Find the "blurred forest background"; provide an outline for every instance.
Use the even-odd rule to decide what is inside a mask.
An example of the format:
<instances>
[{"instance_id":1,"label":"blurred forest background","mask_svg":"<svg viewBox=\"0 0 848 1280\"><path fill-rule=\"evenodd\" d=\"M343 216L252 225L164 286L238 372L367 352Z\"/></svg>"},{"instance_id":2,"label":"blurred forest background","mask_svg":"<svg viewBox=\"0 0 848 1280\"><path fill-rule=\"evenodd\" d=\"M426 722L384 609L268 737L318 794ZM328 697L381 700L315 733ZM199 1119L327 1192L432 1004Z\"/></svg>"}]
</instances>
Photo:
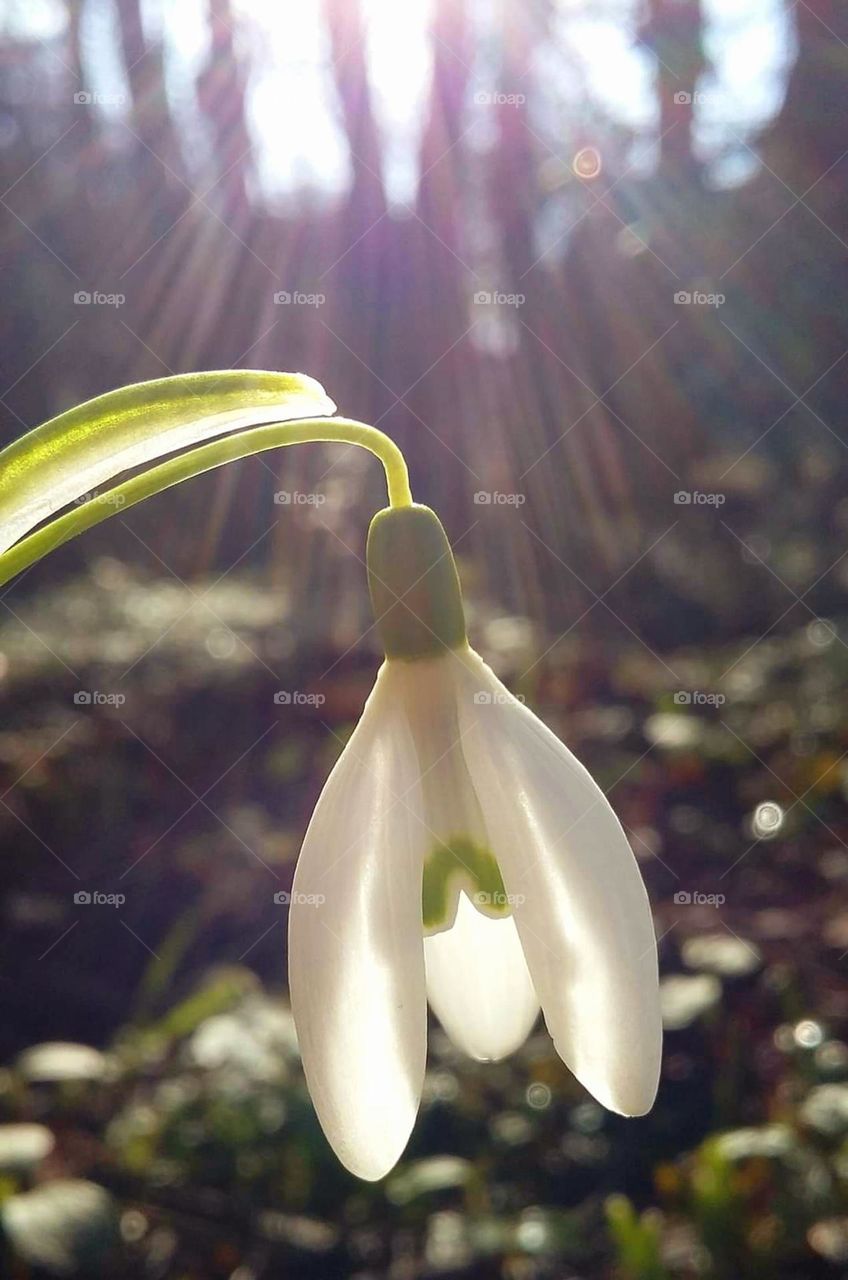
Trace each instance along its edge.
<instances>
[{"instance_id":1,"label":"blurred forest background","mask_svg":"<svg viewBox=\"0 0 848 1280\"><path fill-rule=\"evenodd\" d=\"M305 1091L284 992L285 893L312 804L366 697L378 660L361 565L368 519L383 500L379 470L362 452L318 446L245 460L109 520L9 585L0 596L0 846L4 871L0 959L0 1243L2 1274L212 1278L468 1276L563 1280L789 1280L848 1276L848 696L848 420L848 133L845 127L848 13L842 0L4 0L0 8L0 431L5 442L74 403L130 381L208 367L298 368L320 379L345 415L380 424L407 451L416 497L439 509L457 549L477 647L575 750L608 790L644 867L660 936L667 1060L653 1115L627 1123L597 1108L554 1056L543 1028L506 1064L464 1062L434 1026L423 1114L403 1163L383 1185L356 1184L327 1151Z\"/></svg>"}]
</instances>

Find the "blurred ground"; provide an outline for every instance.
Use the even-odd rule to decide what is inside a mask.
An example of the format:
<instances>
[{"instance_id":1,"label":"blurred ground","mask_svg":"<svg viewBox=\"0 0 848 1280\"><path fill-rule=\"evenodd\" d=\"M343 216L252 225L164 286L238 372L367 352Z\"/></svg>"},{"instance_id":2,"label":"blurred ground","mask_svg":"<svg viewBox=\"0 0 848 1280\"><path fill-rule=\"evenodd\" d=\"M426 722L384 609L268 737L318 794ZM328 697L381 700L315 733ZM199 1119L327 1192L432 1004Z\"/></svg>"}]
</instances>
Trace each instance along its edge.
<instances>
[{"instance_id":1,"label":"blurred ground","mask_svg":"<svg viewBox=\"0 0 848 1280\"><path fill-rule=\"evenodd\" d=\"M6 899L2 964L3 1120L48 1125L56 1141L35 1181L86 1177L112 1192L123 1243L113 1242L124 1275L268 1276L289 1265L306 1275L393 1274L608 1275L617 1256L629 1276L839 1276L848 1238L843 1214L848 1124L848 1038L845 645L838 621L798 626L761 645L668 650L661 667L632 639L589 647L573 634L520 682L539 643L526 622L471 601L478 642L499 670L569 742L609 792L633 840L655 906L661 949L667 1042L661 1097L651 1117L630 1122L605 1114L568 1075L541 1028L516 1058L496 1067L464 1061L434 1027L425 1104L407 1156L385 1185L366 1188L341 1172L320 1134L305 1091L283 989L285 909L273 897L289 885L300 834L325 776L371 685L372 657L290 659L293 619L246 574L193 586L205 603L106 559L2 628L14 728L0 739L5 791L0 829L16 888ZM32 1065L31 1043L78 1038L80 1026L107 1054L76 1062L72 1045ZM274 703L282 677L314 701L302 707ZM122 693L122 705L74 703L78 690ZM48 645L73 669L58 691ZM641 1222L612 1194L657 1207ZM80 891L125 897L119 904L75 901ZM18 1189L34 1177L11 1162Z\"/></svg>"}]
</instances>

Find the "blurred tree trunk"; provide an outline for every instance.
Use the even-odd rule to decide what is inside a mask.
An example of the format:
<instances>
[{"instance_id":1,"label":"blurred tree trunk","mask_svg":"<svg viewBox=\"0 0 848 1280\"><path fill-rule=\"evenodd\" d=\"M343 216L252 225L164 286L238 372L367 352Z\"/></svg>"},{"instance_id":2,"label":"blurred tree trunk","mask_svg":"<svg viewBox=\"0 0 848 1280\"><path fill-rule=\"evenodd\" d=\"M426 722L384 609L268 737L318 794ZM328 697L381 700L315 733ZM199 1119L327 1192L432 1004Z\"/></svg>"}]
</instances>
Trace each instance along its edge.
<instances>
[{"instance_id":1,"label":"blurred tree trunk","mask_svg":"<svg viewBox=\"0 0 848 1280\"><path fill-rule=\"evenodd\" d=\"M381 176L381 150L372 108L365 51L365 31L360 0L324 0L330 38L335 78L351 154L351 163L354 177L349 211L355 216L354 226L362 232L385 211L386 205Z\"/></svg>"},{"instance_id":2,"label":"blurred tree trunk","mask_svg":"<svg viewBox=\"0 0 848 1280\"><path fill-rule=\"evenodd\" d=\"M516 96L517 102L496 107L498 128L497 141L490 164L491 184L489 195L492 210L500 225L502 250L509 272L510 288L521 289L518 283L533 265L536 257L533 223L539 206L537 143L529 127L527 91L533 82L530 71L539 40L550 36L550 31L540 28L538 20L522 9L510 17L504 32L502 55L501 89L504 95Z\"/></svg>"},{"instance_id":3,"label":"blurred tree trunk","mask_svg":"<svg viewBox=\"0 0 848 1280\"><path fill-rule=\"evenodd\" d=\"M208 18L211 41L208 61L198 77L197 88L199 105L210 124L214 140L215 154L215 176L220 180L215 188L214 200L223 204L225 220L229 222L233 216L242 221L248 205L247 176L249 163L250 137L245 118L245 76L239 64L234 46L234 18L229 0L216 0L209 5Z\"/></svg>"},{"instance_id":4,"label":"blurred tree trunk","mask_svg":"<svg viewBox=\"0 0 848 1280\"><path fill-rule=\"evenodd\" d=\"M154 236L161 234L172 224L184 207L186 194L183 162L176 131L168 107L164 78L163 52L160 44L147 41L143 28L140 0L119 0L118 9L121 45L132 98L132 128L138 143L135 207L138 216L148 215Z\"/></svg>"},{"instance_id":5,"label":"blurred tree trunk","mask_svg":"<svg viewBox=\"0 0 848 1280\"><path fill-rule=\"evenodd\" d=\"M797 60L790 76L783 107L764 139L767 160L782 174L789 164L809 171L809 181L813 182L838 162L846 147L845 112L845 86L848 75L848 7L843 0L807 0L793 7L799 48ZM841 168L832 175L844 193L845 169Z\"/></svg>"},{"instance_id":6,"label":"blurred tree trunk","mask_svg":"<svg viewBox=\"0 0 848 1280\"><path fill-rule=\"evenodd\" d=\"M425 254L420 243L413 260L408 292L417 305L405 309L410 330L406 339L410 368L417 363L419 376L409 401L419 418L411 424L410 441L416 471L425 471L425 456L434 449L449 462L451 454L462 456L468 453L458 435L463 414L455 411L445 420L444 395L457 405L468 391L469 347L463 336L470 325L469 304L475 284L469 267L470 251L467 233L468 197L463 116L473 49L465 0L436 0L431 27L433 71L429 108L420 148L420 178L417 201L421 232L429 243ZM439 502L449 511L466 487L467 474L461 465L449 465L439 474ZM412 372L403 385L416 377Z\"/></svg>"},{"instance_id":7,"label":"blurred tree trunk","mask_svg":"<svg viewBox=\"0 0 848 1280\"><path fill-rule=\"evenodd\" d=\"M81 39L81 22L86 0L68 0L68 65L75 78L78 92L85 89L85 74L82 56ZM83 168L91 168L97 152L96 142L97 138L96 117L91 111L80 111L73 132L73 143Z\"/></svg>"},{"instance_id":8,"label":"blurred tree trunk","mask_svg":"<svg viewBox=\"0 0 848 1280\"><path fill-rule=\"evenodd\" d=\"M656 55L660 112L660 143L661 169L666 177L677 182L700 183L700 169L693 152L694 97L699 79L707 66L703 44L704 21L701 0L649 0L649 17L639 33L641 42Z\"/></svg>"},{"instance_id":9,"label":"blurred tree trunk","mask_svg":"<svg viewBox=\"0 0 848 1280\"><path fill-rule=\"evenodd\" d=\"M375 417L379 411L379 382L386 381L384 325L387 312L385 298L389 283L389 257L390 231L385 218L387 209L381 173L381 148L372 107L366 59L366 34L360 0L324 0L336 85L349 146L353 182L347 202L338 215L336 243L328 246L319 262L321 289L325 289L330 303L328 322L343 347L335 353L343 363L354 352L351 377L357 414ZM373 318L364 326L363 315Z\"/></svg>"},{"instance_id":10,"label":"blurred tree trunk","mask_svg":"<svg viewBox=\"0 0 848 1280\"><path fill-rule=\"evenodd\" d=\"M426 221L455 251L460 248L457 220L464 185L460 155L453 150L459 146L463 130L463 115L469 75L468 66L474 54L470 37L468 17L464 0L436 0L432 29L433 53L433 75L429 110L421 147L421 175L418 206Z\"/></svg>"}]
</instances>

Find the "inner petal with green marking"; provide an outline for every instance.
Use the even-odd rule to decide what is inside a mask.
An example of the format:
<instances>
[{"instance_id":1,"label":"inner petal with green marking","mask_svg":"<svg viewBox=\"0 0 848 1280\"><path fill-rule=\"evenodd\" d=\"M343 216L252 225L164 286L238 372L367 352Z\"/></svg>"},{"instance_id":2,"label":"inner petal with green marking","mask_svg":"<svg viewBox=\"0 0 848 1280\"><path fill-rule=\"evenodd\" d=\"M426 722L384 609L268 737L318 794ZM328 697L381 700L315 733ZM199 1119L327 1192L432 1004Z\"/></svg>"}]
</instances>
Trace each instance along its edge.
<instances>
[{"instance_id":1,"label":"inner petal with green marking","mask_svg":"<svg viewBox=\"0 0 848 1280\"><path fill-rule=\"evenodd\" d=\"M423 860L422 891L422 922L426 937L453 929L462 892L476 910L486 916L501 920L513 913L496 858L491 850L485 819L466 764L459 725L453 667L447 655L407 662L397 661L395 682L404 703L418 758L420 783L420 838Z\"/></svg>"},{"instance_id":2,"label":"inner petal with green marking","mask_svg":"<svg viewBox=\"0 0 848 1280\"><path fill-rule=\"evenodd\" d=\"M464 891L478 910L495 918L502 918L511 912L498 864L490 850L466 836L458 835L438 843L425 859L422 892L423 923L425 934L430 935L451 927L454 921L459 893Z\"/></svg>"}]
</instances>

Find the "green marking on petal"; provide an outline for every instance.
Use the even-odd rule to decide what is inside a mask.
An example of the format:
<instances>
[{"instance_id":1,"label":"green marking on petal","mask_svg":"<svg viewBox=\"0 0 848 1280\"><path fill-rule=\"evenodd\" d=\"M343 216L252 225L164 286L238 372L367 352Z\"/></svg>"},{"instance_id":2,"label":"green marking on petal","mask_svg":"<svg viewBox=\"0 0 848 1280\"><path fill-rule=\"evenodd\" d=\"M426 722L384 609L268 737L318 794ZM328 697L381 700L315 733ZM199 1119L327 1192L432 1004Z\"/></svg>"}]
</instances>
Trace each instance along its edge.
<instances>
[{"instance_id":1,"label":"green marking on petal","mask_svg":"<svg viewBox=\"0 0 848 1280\"><path fill-rule=\"evenodd\" d=\"M451 836L447 842L440 842L424 861L422 893L423 925L426 933L438 932L452 926L459 890L464 889L476 908L486 915L501 919L511 913L499 867L492 852L465 836Z\"/></svg>"}]
</instances>

